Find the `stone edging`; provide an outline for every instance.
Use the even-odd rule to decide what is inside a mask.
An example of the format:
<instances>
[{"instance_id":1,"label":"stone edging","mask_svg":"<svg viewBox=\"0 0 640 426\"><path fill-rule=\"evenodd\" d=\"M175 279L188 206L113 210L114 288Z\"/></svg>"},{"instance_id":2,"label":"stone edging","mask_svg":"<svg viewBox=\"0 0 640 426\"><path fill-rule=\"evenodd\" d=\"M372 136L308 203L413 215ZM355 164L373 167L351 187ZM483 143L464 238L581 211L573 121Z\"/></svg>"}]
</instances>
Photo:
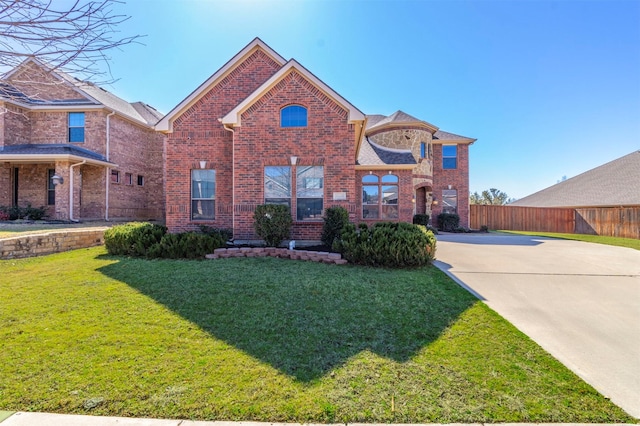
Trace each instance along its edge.
<instances>
[{"instance_id":1,"label":"stone edging","mask_svg":"<svg viewBox=\"0 0 640 426\"><path fill-rule=\"evenodd\" d=\"M290 250L285 248L261 247L254 248L248 247L240 248L221 248L214 250L214 254L209 254L205 256L208 259L217 259L237 257L275 257L296 260L305 260L319 262L329 264L348 264L347 260L343 259L340 253L335 253L300 250Z\"/></svg>"}]
</instances>

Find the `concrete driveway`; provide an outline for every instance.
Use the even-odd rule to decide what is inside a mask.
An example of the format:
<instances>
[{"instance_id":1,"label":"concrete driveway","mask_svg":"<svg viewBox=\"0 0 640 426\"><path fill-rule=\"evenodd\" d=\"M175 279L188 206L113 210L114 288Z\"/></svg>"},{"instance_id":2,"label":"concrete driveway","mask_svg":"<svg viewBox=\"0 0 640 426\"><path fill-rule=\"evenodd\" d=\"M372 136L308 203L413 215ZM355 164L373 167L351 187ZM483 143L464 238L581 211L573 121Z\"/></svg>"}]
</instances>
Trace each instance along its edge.
<instances>
[{"instance_id":1,"label":"concrete driveway","mask_svg":"<svg viewBox=\"0 0 640 426\"><path fill-rule=\"evenodd\" d=\"M490 234L451 234L438 236L436 265L474 293L489 306L513 324L602 394L636 418L640 418L640 251L626 248L574 241L525 236Z\"/></svg>"}]
</instances>

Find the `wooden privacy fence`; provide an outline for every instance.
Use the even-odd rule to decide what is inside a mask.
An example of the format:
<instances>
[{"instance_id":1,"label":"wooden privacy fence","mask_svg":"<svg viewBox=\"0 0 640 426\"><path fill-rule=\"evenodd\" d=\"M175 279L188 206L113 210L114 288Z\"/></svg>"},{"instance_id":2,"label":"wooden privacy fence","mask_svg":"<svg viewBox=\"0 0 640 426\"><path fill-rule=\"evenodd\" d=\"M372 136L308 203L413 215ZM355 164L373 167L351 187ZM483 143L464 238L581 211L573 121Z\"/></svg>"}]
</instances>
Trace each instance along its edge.
<instances>
[{"instance_id":1,"label":"wooden privacy fence","mask_svg":"<svg viewBox=\"0 0 640 426\"><path fill-rule=\"evenodd\" d=\"M548 208L486 205L472 205L470 207L470 228L477 229L484 225L491 229L518 230L524 231L570 233L600 235L640 239L640 206L632 207L606 208Z\"/></svg>"}]
</instances>

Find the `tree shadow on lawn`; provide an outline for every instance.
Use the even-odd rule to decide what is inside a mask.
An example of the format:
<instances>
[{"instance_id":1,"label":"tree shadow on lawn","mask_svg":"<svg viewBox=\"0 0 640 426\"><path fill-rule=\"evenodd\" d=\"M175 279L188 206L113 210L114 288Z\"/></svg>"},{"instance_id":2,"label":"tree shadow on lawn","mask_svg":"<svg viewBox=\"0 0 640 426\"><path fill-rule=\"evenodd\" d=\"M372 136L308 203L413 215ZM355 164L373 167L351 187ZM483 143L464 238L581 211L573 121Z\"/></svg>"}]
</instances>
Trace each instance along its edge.
<instances>
[{"instance_id":1,"label":"tree shadow on lawn","mask_svg":"<svg viewBox=\"0 0 640 426\"><path fill-rule=\"evenodd\" d=\"M400 362L407 361L426 345L433 341L467 309L478 300L453 283L435 267L413 270L392 270L330 265L267 258L208 261L150 261L118 257L118 262L99 269L107 276L125 283L167 307L212 335L270 365L301 382L309 382L321 377L362 351L369 350L381 356Z\"/></svg>"}]
</instances>

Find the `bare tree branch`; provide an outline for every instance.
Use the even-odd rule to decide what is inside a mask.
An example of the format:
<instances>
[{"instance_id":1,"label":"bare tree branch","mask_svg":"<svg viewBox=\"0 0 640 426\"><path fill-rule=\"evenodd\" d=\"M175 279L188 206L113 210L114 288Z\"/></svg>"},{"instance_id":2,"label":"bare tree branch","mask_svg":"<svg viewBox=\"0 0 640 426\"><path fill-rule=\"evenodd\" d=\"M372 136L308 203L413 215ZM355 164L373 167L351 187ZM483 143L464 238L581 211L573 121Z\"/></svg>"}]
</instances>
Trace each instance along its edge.
<instances>
[{"instance_id":1,"label":"bare tree branch","mask_svg":"<svg viewBox=\"0 0 640 426\"><path fill-rule=\"evenodd\" d=\"M52 71L61 70L82 78L101 84L112 82L113 78L108 65L109 60L108 51L138 41L141 35L121 36L115 28L130 18L125 15L118 14L113 11L113 5L123 3L119 0L78 0L68 3L54 2L54 0L0 0L0 70L7 71L29 58L34 58L47 65ZM64 9L57 9L61 3L68 7Z\"/></svg>"}]
</instances>

